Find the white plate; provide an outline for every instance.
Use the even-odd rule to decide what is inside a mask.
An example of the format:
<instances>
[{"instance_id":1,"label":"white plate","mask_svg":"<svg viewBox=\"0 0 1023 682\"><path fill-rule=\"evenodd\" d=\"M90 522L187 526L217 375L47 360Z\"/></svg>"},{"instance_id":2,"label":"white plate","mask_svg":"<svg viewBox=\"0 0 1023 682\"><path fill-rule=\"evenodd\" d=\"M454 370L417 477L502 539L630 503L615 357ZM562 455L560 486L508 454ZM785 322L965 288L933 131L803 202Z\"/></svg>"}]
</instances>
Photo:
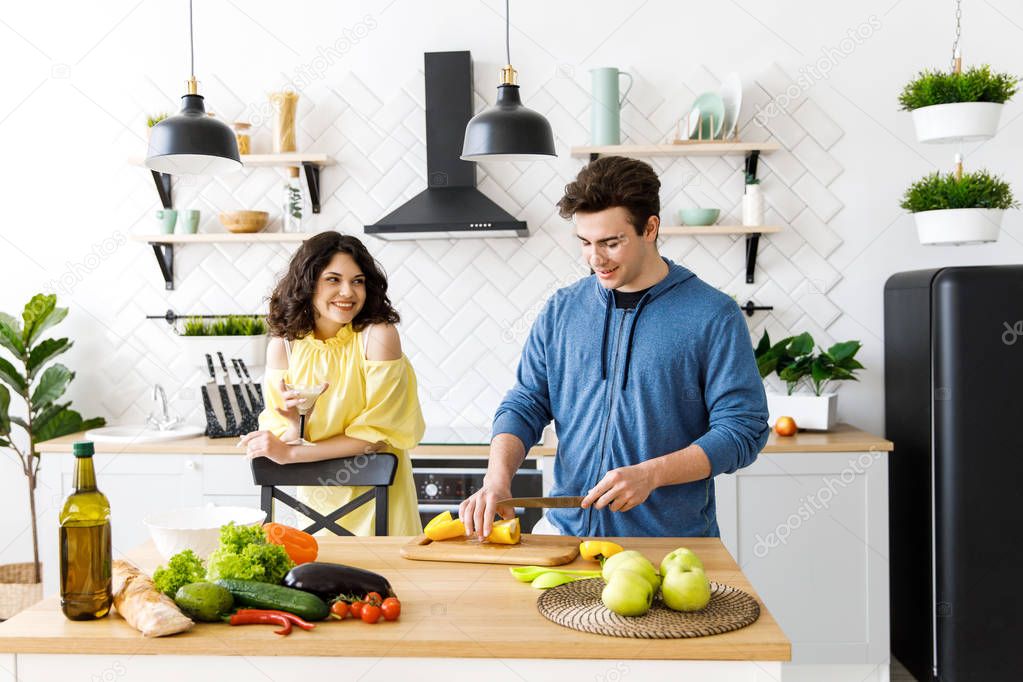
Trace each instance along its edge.
<instances>
[{"instance_id":1,"label":"white plate","mask_svg":"<svg viewBox=\"0 0 1023 682\"><path fill-rule=\"evenodd\" d=\"M741 110L742 98L742 84L738 73L732 72L725 77L719 89L719 93L725 105L724 122L722 135L724 139L730 139L736 131Z\"/></svg>"}]
</instances>

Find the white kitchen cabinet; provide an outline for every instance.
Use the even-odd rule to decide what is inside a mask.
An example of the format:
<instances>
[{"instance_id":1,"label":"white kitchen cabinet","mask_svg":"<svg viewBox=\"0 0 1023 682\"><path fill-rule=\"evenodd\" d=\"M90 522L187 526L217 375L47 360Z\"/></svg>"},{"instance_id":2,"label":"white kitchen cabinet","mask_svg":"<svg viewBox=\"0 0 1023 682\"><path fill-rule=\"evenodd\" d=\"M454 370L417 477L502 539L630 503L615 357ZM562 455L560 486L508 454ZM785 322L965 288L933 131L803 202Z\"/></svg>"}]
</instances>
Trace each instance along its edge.
<instances>
[{"instance_id":1,"label":"white kitchen cabinet","mask_svg":"<svg viewBox=\"0 0 1023 682\"><path fill-rule=\"evenodd\" d=\"M718 519L722 540L792 642L792 664L883 664L889 660L889 602L887 452L875 450L856 452L804 452L762 453L752 466L716 479Z\"/></svg>"}]
</instances>

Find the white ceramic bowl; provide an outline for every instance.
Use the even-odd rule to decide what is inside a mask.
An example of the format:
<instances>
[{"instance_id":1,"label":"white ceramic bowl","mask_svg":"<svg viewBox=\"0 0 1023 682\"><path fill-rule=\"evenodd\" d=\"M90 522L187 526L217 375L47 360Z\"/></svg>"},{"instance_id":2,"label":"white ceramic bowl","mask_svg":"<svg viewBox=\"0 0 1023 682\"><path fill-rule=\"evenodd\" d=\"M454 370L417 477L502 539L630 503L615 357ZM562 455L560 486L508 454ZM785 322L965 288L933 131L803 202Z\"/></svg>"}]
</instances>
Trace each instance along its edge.
<instances>
[{"instance_id":1,"label":"white ceramic bowl","mask_svg":"<svg viewBox=\"0 0 1023 682\"><path fill-rule=\"evenodd\" d=\"M267 516L263 510L245 507L209 506L183 508L161 512L151 515L144 520L159 553L166 561L175 554L186 549L191 549L201 558L205 559L218 545L220 527L232 521L239 526L261 525Z\"/></svg>"}]
</instances>

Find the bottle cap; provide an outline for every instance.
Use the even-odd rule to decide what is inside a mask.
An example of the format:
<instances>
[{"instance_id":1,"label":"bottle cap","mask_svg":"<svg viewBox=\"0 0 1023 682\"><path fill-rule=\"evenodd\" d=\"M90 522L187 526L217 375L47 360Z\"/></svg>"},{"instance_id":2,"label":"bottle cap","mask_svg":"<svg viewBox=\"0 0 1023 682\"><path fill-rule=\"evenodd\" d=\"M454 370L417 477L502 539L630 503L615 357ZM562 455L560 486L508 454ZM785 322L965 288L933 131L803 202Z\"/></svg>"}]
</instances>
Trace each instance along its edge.
<instances>
[{"instance_id":1,"label":"bottle cap","mask_svg":"<svg viewBox=\"0 0 1023 682\"><path fill-rule=\"evenodd\" d=\"M79 458L84 457L92 457L94 454L94 446L92 441L77 441L73 443L72 450L74 456Z\"/></svg>"}]
</instances>

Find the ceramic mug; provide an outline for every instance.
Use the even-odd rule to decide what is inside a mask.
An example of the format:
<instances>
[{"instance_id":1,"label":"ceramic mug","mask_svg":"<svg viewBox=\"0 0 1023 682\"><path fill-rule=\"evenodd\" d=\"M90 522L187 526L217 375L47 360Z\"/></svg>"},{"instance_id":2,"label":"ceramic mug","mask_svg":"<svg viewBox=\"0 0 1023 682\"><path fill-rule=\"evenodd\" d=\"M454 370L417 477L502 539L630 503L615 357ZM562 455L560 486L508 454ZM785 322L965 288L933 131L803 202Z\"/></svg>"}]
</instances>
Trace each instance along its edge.
<instances>
[{"instance_id":1,"label":"ceramic mug","mask_svg":"<svg viewBox=\"0 0 1023 682\"><path fill-rule=\"evenodd\" d=\"M160 224L162 234L170 234L174 232L174 226L177 219L177 211L173 209L163 209L156 211L155 217Z\"/></svg>"},{"instance_id":2,"label":"ceramic mug","mask_svg":"<svg viewBox=\"0 0 1023 682\"><path fill-rule=\"evenodd\" d=\"M620 145L620 111L633 84L632 76L613 67L591 69L592 96L591 107L591 132L593 145ZM629 82L625 92L620 94L620 77L626 77Z\"/></svg>"},{"instance_id":3,"label":"ceramic mug","mask_svg":"<svg viewBox=\"0 0 1023 682\"><path fill-rule=\"evenodd\" d=\"M179 233L188 234L196 234L200 219L200 211L193 209L178 210L178 217L177 224Z\"/></svg>"}]
</instances>

